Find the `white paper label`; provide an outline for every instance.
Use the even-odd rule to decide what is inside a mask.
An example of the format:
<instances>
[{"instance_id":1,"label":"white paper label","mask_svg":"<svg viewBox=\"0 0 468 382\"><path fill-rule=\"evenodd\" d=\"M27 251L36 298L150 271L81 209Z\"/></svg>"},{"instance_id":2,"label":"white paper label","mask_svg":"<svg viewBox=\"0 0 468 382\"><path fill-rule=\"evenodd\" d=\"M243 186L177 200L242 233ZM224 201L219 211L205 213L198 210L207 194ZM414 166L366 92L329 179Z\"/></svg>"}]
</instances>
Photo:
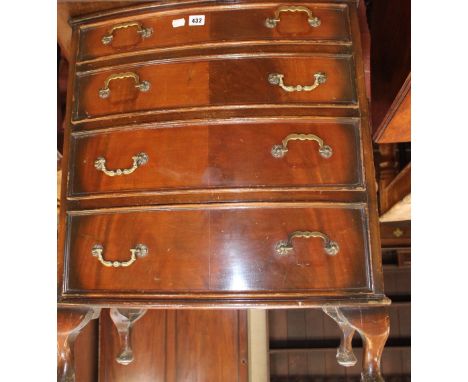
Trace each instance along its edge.
<instances>
[{"instance_id":1,"label":"white paper label","mask_svg":"<svg viewBox=\"0 0 468 382\"><path fill-rule=\"evenodd\" d=\"M189 16L189 26L201 26L205 24L205 15L193 15Z\"/></svg>"},{"instance_id":2,"label":"white paper label","mask_svg":"<svg viewBox=\"0 0 468 382\"><path fill-rule=\"evenodd\" d=\"M179 19L176 19L172 21L172 25L174 29L175 28L180 27L185 25L185 19L183 18Z\"/></svg>"}]
</instances>

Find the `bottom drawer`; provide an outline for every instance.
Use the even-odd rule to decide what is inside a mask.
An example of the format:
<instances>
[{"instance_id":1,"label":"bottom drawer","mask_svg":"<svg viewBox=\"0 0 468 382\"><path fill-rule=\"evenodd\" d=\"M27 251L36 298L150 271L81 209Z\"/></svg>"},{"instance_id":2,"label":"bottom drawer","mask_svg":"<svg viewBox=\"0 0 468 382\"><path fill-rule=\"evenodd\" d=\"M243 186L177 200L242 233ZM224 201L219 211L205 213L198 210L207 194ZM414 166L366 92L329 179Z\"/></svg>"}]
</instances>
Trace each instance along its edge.
<instances>
[{"instance_id":1,"label":"bottom drawer","mask_svg":"<svg viewBox=\"0 0 468 382\"><path fill-rule=\"evenodd\" d=\"M346 291L369 291L370 276L368 264L369 254L366 236L366 215L362 205L330 205L277 203L261 205L207 205L146 208L87 213L71 213L68 220L67 246L65 256L65 293L117 295L117 293L144 295L173 294L239 293L258 292L267 293L305 291L311 294Z\"/></svg>"}]
</instances>

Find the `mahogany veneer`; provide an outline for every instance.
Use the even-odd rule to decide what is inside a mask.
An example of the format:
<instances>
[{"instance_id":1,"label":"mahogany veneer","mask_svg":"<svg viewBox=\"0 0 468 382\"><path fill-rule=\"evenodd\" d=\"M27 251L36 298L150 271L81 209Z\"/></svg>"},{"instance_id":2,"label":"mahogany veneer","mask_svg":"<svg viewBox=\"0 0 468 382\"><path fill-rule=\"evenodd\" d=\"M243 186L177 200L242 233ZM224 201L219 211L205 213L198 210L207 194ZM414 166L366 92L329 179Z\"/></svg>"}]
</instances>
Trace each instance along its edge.
<instances>
[{"instance_id":1,"label":"mahogany veneer","mask_svg":"<svg viewBox=\"0 0 468 382\"><path fill-rule=\"evenodd\" d=\"M367 293L371 290L368 259L367 239L364 234L363 223L366 219L363 209L353 205L341 209L328 206L284 206L280 205L264 207L213 206L201 205L190 208L147 208L143 211L133 210L124 213L112 212L101 214L72 215L69 224L69 257L67 264L68 284L64 293L99 294L126 299L125 293L158 297L158 292L164 293L164 299L175 292L183 292L187 295L201 293L276 291L303 293L305 298L314 294L327 295L345 291ZM293 240L293 249L289 255L278 254L274 247L296 230L321 231L339 245L339 252L333 256L326 253L323 240L319 238L305 240L298 238ZM144 243L149 249L147 256L138 259L130 266L117 269L104 267L90 252L96 243L104 246L104 259L112 261L126 261L130 256L129 250L138 243ZM229 299L229 295L220 298Z\"/></svg>"},{"instance_id":2,"label":"mahogany veneer","mask_svg":"<svg viewBox=\"0 0 468 382\"><path fill-rule=\"evenodd\" d=\"M238 124L200 125L164 128L155 124L143 129L124 130L75 136L72 141L73 155L69 193L77 197L96 193L156 191L161 190L263 187L307 187L343 189L364 189L359 127L354 123L341 123L325 120L321 122L306 121L295 123L291 121L274 121ZM148 154L148 162L129 176L110 177L95 169L94 162L99 157L105 157L108 169L125 168L132 164L132 157L141 152ZM323 157L316 141L303 142L293 139L287 143L288 152L281 158L275 158L270 150L276 145L281 145L283 139L294 133L313 134L321 138L332 150L330 157ZM190 159L181 161L182 156Z\"/></svg>"},{"instance_id":3,"label":"mahogany veneer","mask_svg":"<svg viewBox=\"0 0 468 382\"><path fill-rule=\"evenodd\" d=\"M70 65L70 76L59 239L59 301L63 304L110 306L121 337L123 353L119 362L131 363L130 327L149 308L171 308L322 307L346 330L341 351L350 352L348 334L358 330L366 343L363 381L382 381L378 365L388 329L387 299L384 295L371 143L356 2L335 0L310 2L232 1L225 3L192 0L162 2L103 12L72 20L74 61ZM206 17L203 25L188 25L194 14ZM174 28L172 21L183 18L186 25Z\"/></svg>"},{"instance_id":4,"label":"mahogany veneer","mask_svg":"<svg viewBox=\"0 0 468 382\"><path fill-rule=\"evenodd\" d=\"M154 9L160 11L151 15L135 13L130 21L140 24L140 28L150 28L154 31L150 37L145 38L138 34L138 25L114 30L111 43L102 44L102 39L116 23L116 19L80 25L80 42L78 56L78 61L86 61L107 58L114 55L133 54L149 50L156 51L166 49L176 50L190 48L201 45L222 46L231 43L237 44L268 43L277 41L283 43L295 43L299 41L323 43L347 44L351 42L348 8L345 4L331 4L303 3L312 11L314 16L327 21L321 27L313 30L308 26L306 13L293 14L283 13L277 28L266 28L258 20L265 20L274 16L275 4L262 3L242 4L241 8L236 4L215 4L211 2L210 7L196 6L191 8L191 14L201 13L206 16L204 28L193 28L187 33L187 19L185 26L173 28L173 21L187 16L186 9L177 10L176 4L156 4L139 8L141 9ZM209 5L209 1L201 2Z\"/></svg>"},{"instance_id":5,"label":"mahogany veneer","mask_svg":"<svg viewBox=\"0 0 468 382\"><path fill-rule=\"evenodd\" d=\"M335 56L283 54L278 55L256 53L256 58L241 54L236 57L223 56L210 59L185 57L163 62L148 62L115 67L94 72L79 74L76 79L77 93L73 119L77 121L105 116L162 109L173 109L209 106L226 106L256 104L282 105L307 103L316 104L356 104L355 86L353 85L351 56ZM271 73L283 73L285 85L313 85L315 73L326 73L326 81L313 92L286 92L278 86L269 83L268 78ZM150 88L143 92L135 88L135 80L130 77L109 83L110 95L104 99L100 98L99 91L105 87L105 81L110 75L130 72L139 75L139 80L149 82Z\"/></svg>"}]
</instances>

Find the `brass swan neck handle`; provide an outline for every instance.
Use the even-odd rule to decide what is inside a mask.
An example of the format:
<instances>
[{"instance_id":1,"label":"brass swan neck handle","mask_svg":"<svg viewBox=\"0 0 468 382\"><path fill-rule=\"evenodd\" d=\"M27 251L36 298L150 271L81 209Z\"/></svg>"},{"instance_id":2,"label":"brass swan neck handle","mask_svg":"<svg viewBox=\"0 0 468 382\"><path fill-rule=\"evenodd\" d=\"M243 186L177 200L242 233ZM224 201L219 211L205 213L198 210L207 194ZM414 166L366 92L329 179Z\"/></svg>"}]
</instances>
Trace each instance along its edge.
<instances>
[{"instance_id":1,"label":"brass swan neck handle","mask_svg":"<svg viewBox=\"0 0 468 382\"><path fill-rule=\"evenodd\" d=\"M109 29L107 33L102 37L101 41L103 45L109 45L113 41L113 37L114 31L121 29L126 29L132 27L137 27L136 33L140 35L142 39L147 38L151 36L153 32L153 28L145 28L141 23L137 22L127 22L120 24L116 25Z\"/></svg>"},{"instance_id":2,"label":"brass swan neck handle","mask_svg":"<svg viewBox=\"0 0 468 382\"><path fill-rule=\"evenodd\" d=\"M111 261L103 259L103 253L104 249L101 244L97 244L93 246L91 253L92 253L92 256L97 257L100 263L106 267L116 267L114 268L123 267L127 267L133 264L137 259L137 258L146 256L148 253L148 247L143 244L138 244L133 248L130 249L131 256L129 260L125 261Z\"/></svg>"},{"instance_id":3,"label":"brass swan neck handle","mask_svg":"<svg viewBox=\"0 0 468 382\"><path fill-rule=\"evenodd\" d=\"M287 92L299 92L303 91L307 92L312 91L319 87L319 86L327 81L327 75L322 72L318 72L313 75L314 81L313 85L284 85L284 74L278 73L270 73L268 77L268 82L272 85L277 85Z\"/></svg>"},{"instance_id":4,"label":"brass swan neck handle","mask_svg":"<svg viewBox=\"0 0 468 382\"><path fill-rule=\"evenodd\" d=\"M133 72L127 72L123 73L115 73L107 77L104 83L104 87L100 89L98 93L100 98L105 99L109 97L111 93L109 86L110 82L112 81L130 78L134 80L135 84L135 88L142 92L147 92L151 86L150 82L146 81L140 81L139 75Z\"/></svg>"},{"instance_id":5,"label":"brass swan neck handle","mask_svg":"<svg viewBox=\"0 0 468 382\"><path fill-rule=\"evenodd\" d=\"M340 250L339 246L337 242L331 240L328 236L321 232L317 231L295 231L290 234L287 241L281 241L276 244L275 249L278 255L283 256L294 250L292 242L293 238L321 238L323 241L323 246L325 253L331 256L335 256Z\"/></svg>"},{"instance_id":6,"label":"brass swan neck handle","mask_svg":"<svg viewBox=\"0 0 468 382\"><path fill-rule=\"evenodd\" d=\"M313 15L312 11L308 8L304 6L279 6L276 10L273 18L267 18L265 21L265 26L269 28L275 28L280 21L280 17L281 13L286 12L306 12L308 19L308 23L311 27L315 28L321 25L321 20L317 17Z\"/></svg>"},{"instance_id":7,"label":"brass swan neck handle","mask_svg":"<svg viewBox=\"0 0 468 382\"><path fill-rule=\"evenodd\" d=\"M289 151L287 146L289 141L297 140L302 141L316 141L319 146L319 152L322 157L328 159L334 154L332 148L324 143L323 139L316 135L312 134L305 134L295 133L289 135L283 139L281 145L276 145L272 147L271 152L272 156L276 158L281 158Z\"/></svg>"},{"instance_id":8,"label":"brass swan neck handle","mask_svg":"<svg viewBox=\"0 0 468 382\"><path fill-rule=\"evenodd\" d=\"M106 159L103 157L99 157L95 160L94 165L96 169L111 177L123 175L127 175L132 173L139 167L148 163L149 158L146 153L142 152L132 157L133 163L131 167L127 169L123 169L109 170L106 167Z\"/></svg>"}]
</instances>

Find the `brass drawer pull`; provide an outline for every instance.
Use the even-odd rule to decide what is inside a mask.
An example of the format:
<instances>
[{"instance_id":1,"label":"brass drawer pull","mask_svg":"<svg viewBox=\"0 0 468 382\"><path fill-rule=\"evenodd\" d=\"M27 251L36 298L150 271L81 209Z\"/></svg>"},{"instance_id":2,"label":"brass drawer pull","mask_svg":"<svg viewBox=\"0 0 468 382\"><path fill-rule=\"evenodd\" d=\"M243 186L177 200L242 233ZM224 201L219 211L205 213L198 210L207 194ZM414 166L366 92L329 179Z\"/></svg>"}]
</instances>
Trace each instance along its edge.
<instances>
[{"instance_id":1,"label":"brass drawer pull","mask_svg":"<svg viewBox=\"0 0 468 382\"><path fill-rule=\"evenodd\" d=\"M103 36L101 40L103 45L109 45L113 40L113 34L115 30L121 29L125 29L131 27L136 27L137 29L137 33L141 35L142 39L147 38L151 36L153 32L153 28L147 28L143 27L140 23L136 22L126 22L128 23L124 23L113 26L107 33L107 34Z\"/></svg>"},{"instance_id":2,"label":"brass drawer pull","mask_svg":"<svg viewBox=\"0 0 468 382\"><path fill-rule=\"evenodd\" d=\"M99 157L95 160L94 165L96 169L103 172L107 175L112 177L114 176L127 175L132 173L140 166L144 165L148 162L149 158L146 153L142 152L132 157L133 163L132 167L127 169L108 170L105 165L106 163L106 159L102 157Z\"/></svg>"},{"instance_id":3,"label":"brass drawer pull","mask_svg":"<svg viewBox=\"0 0 468 382\"><path fill-rule=\"evenodd\" d=\"M130 259L126 261L110 261L104 260L103 255L103 246L100 244L95 244L92 249L92 256L97 257L101 264L107 267L127 267L134 263L137 259L137 257L145 257L148 253L148 249L146 245L142 244L138 244L133 248L130 249L131 255Z\"/></svg>"},{"instance_id":4,"label":"brass drawer pull","mask_svg":"<svg viewBox=\"0 0 468 382\"><path fill-rule=\"evenodd\" d=\"M136 73L130 72L126 72L124 73L112 74L105 80L103 88L99 90L99 97L104 99L109 97L110 93L109 84L111 81L120 79L133 78L135 83L135 88L142 92L147 92L150 88L150 84L148 81L144 81L140 82L139 77Z\"/></svg>"},{"instance_id":5,"label":"brass drawer pull","mask_svg":"<svg viewBox=\"0 0 468 382\"><path fill-rule=\"evenodd\" d=\"M313 134L291 134L284 138L281 145L276 145L272 147L271 152L272 156L276 158L282 158L288 151L287 145L289 141L293 140L308 141L316 141L319 146L319 152L321 156L327 159L331 157L333 153L332 148L324 143L324 141L319 137Z\"/></svg>"},{"instance_id":6,"label":"brass drawer pull","mask_svg":"<svg viewBox=\"0 0 468 382\"><path fill-rule=\"evenodd\" d=\"M327 79L327 75L322 72L318 72L314 74L314 83L311 85L300 85L292 86L284 85L283 79L285 75L278 73L273 73L269 74L268 79L269 83L273 85L278 85L284 90L288 92L303 91L311 91L315 89L320 85L325 83Z\"/></svg>"},{"instance_id":7,"label":"brass drawer pull","mask_svg":"<svg viewBox=\"0 0 468 382\"><path fill-rule=\"evenodd\" d=\"M281 6L275 11L274 18L267 18L265 22L266 27L271 28L275 28L280 21L280 14L283 12L303 12L307 13L309 25L314 28L320 26L321 22L319 18L313 16L312 11L308 8L304 6Z\"/></svg>"},{"instance_id":8,"label":"brass drawer pull","mask_svg":"<svg viewBox=\"0 0 468 382\"><path fill-rule=\"evenodd\" d=\"M277 243L275 248L278 255L282 256L286 255L293 250L292 239L297 238L321 238L324 242L324 249L327 254L331 256L335 256L339 251L339 245L334 241L330 240L328 236L320 232L316 231L296 231L289 235L288 241L281 241Z\"/></svg>"}]
</instances>

